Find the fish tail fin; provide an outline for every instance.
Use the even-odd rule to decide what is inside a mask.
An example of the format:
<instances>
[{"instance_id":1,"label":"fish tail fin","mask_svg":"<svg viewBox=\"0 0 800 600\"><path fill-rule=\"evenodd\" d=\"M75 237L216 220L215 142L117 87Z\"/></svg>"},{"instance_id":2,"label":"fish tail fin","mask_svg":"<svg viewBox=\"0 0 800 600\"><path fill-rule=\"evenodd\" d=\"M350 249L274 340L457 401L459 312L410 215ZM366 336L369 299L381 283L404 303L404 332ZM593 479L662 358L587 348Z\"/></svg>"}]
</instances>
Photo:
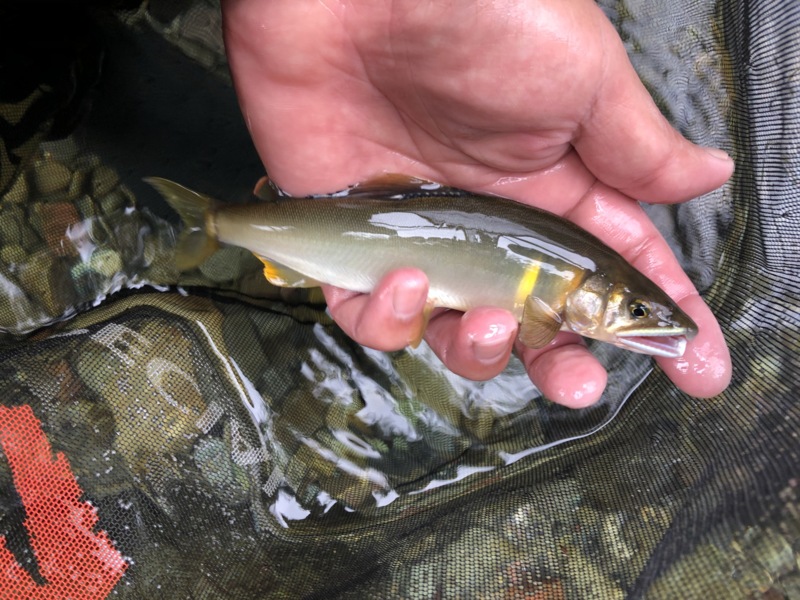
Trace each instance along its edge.
<instances>
[{"instance_id":1,"label":"fish tail fin","mask_svg":"<svg viewBox=\"0 0 800 600\"><path fill-rule=\"evenodd\" d=\"M216 239L210 232L209 221L212 217L215 201L211 198L193 191L172 181L157 177L151 177L143 179L161 194L169 205L177 212L184 224L184 228L179 238L175 258L176 266L181 272L197 267L212 255L219 247Z\"/></svg>"}]
</instances>

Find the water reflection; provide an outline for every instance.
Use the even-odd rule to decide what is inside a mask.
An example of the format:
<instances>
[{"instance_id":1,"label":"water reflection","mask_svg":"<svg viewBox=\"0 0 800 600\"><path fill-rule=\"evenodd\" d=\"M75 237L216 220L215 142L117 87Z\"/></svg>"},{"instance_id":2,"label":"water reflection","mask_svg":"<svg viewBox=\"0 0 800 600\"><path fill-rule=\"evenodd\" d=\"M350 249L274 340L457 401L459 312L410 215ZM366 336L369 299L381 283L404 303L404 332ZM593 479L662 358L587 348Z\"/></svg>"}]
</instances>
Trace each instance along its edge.
<instances>
[{"instance_id":1,"label":"water reflection","mask_svg":"<svg viewBox=\"0 0 800 600\"><path fill-rule=\"evenodd\" d=\"M306 350L299 371L308 388L308 396L298 396L296 402L303 402L304 423L298 422L290 405L275 413L276 436L269 443L285 444L271 455L292 455L295 465L286 467L277 508L270 509L283 526L291 526L291 522L327 514L337 505L348 512L381 509L394 505L399 498L418 497L475 480L478 485L489 474L496 478L504 467L564 443L592 435L608 424L619 412L629 394L650 370L650 359L598 343L598 356L612 371L610 391L596 407L577 411L549 403L531 383L522 365L515 357L502 375L485 382L470 381L447 370L424 342L419 348L389 354L361 347L354 353L352 342L319 322L312 327L314 341ZM637 374L634 383L624 391L612 382L614 371ZM310 426L308 413L318 413ZM286 441L302 446L292 451ZM295 464L298 456L304 457L302 467ZM308 404L310 396L317 404Z\"/></svg>"}]
</instances>

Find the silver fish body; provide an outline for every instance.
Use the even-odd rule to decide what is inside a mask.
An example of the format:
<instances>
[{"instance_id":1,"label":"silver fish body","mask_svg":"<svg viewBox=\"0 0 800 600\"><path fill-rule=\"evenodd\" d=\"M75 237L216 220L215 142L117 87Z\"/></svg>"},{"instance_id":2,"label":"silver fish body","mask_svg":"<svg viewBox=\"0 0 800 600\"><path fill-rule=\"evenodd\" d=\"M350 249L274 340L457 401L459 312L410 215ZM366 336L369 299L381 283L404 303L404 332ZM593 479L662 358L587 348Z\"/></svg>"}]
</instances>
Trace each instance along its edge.
<instances>
[{"instance_id":1,"label":"silver fish body","mask_svg":"<svg viewBox=\"0 0 800 600\"><path fill-rule=\"evenodd\" d=\"M166 180L149 179L189 225L177 259L182 269L197 265L213 250L213 241L245 247L264 261L266 278L279 285L307 287L325 283L360 292L370 292L388 271L409 266L425 271L430 283L429 304L465 311L480 306L494 306L508 310L521 321L520 339L533 348L545 345L563 328L634 351L664 356L681 356L687 339L696 333L696 325L664 292L600 240L559 216L504 198L470 194L421 180L403 179L393 188L396 178L389 182L370 182L330 197L284 198L253 205L219 206L208 198Z\"/></svg>"}]
</instances>

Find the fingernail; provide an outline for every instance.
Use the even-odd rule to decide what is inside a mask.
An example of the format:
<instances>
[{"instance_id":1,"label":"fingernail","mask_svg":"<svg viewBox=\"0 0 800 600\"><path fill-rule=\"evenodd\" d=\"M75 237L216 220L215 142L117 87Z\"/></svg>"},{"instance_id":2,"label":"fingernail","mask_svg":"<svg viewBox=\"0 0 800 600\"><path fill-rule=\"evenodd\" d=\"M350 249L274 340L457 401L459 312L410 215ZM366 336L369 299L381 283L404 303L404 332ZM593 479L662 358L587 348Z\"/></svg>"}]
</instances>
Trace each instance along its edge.
<instances>
[{"instance_id":1,"label":"fingernail","mask_svg":"<svg viewBox=\"0 0 800 600\"><path fill-rule=\"evenodd\" d=\"M405 320L411 319L421 312L427 299L423 288L416 285L411 286L407 285L399 285L394 288L392 299L394 314L398 319Z\"/></svg>"},{"instance_id":2,"label":"fingernail","mask_svg":"<svg viewBox=\"0 0 800 600\"><path fill-rule=\"evenodd\" d=\"M488 333L482 336L475 336L472 340L472 350L473 354L480 362L493 363L503 358L510 351L511 339L511 333L505 327L499 326L495 326Z\"/></svg>"},{"instance_id":3,"label":"fingernail","mask_svg":"<svg viewBox=\"0 0 800 600\"><path fill-rule=\"evenodd\" d=\"M714 158L728 162L732 161L731 160L730 156L724 151L720 149L711 147L704 147L705 152Z\"/></svg>"}]
</instances>

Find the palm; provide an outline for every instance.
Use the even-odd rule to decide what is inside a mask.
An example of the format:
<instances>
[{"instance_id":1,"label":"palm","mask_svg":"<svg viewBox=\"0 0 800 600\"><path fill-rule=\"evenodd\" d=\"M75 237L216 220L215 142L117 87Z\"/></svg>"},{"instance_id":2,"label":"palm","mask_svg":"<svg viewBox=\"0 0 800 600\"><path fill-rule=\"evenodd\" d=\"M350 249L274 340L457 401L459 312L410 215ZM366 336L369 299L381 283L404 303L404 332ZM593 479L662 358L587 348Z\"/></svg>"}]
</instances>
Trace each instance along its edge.
<instances>
[{"instance_id":1,"label":"palm","mask_svg":"<svg viewBox=\"0 0 800 600\"><path fill-rule=\"evenodd\" d=\"M607 241L676 298L696 303L690 312L713 339L717 362L725 363L728 355L712 315L694 299L695 291L646 217L625 193L650 201L681 201L713 188L728 176L731 168L687 143L665 124L629 65L615 31L589 0L488 3L392 2L323 2L316 0L230 0L224 5L227 46L237 91L255 143L273 179L292 194L333 191L383 171L405 172L465 188L508 196L567 216ZM359 342L386 349L403 346L409 334L401 328L372 327L389 312L378 290L374 301L327 289L333 315ZM504 363L471 360L462 346L473 339L464 328L479 330L493 320L508 323L509 316L485 310L465 325L447 313L431 324L428 339L453 370L478 377L492 376ZM566 334L552 348L523 354L532 377L569 353L586 380L600 379L599 366ZM663 364L674 380L690 392L708 395L727 383L728 371L704 388L697 378L682 381L677 367ZM537 377L541 387L556 389L558 374Z\"/></svg>"}]
</instances>

